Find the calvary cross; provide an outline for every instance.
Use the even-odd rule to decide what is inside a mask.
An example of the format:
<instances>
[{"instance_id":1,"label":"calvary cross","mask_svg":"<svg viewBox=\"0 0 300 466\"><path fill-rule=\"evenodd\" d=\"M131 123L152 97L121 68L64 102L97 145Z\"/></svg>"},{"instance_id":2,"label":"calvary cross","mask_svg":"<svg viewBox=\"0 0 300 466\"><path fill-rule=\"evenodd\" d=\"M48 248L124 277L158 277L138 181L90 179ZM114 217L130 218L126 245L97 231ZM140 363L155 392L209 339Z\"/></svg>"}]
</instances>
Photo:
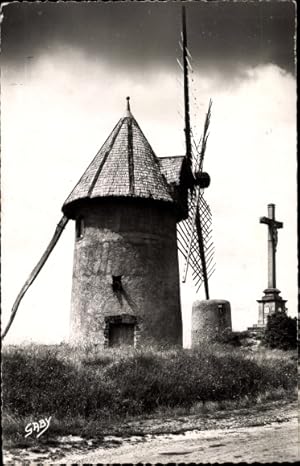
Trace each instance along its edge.
<instances>
[{"instance_id":1,"label":"calvary cross","mask_svg":"<svg viewBox=\"0 0 300 466\"><path fill-rule=\"evenodd\" d=\"M278 234L277 230L283 227L283 223L275 220L275 204L268 204L268 217L260 217L260 223L268 224L268 288L276 288L276 251L278 239Z\"/></svg>"}]
</instances>

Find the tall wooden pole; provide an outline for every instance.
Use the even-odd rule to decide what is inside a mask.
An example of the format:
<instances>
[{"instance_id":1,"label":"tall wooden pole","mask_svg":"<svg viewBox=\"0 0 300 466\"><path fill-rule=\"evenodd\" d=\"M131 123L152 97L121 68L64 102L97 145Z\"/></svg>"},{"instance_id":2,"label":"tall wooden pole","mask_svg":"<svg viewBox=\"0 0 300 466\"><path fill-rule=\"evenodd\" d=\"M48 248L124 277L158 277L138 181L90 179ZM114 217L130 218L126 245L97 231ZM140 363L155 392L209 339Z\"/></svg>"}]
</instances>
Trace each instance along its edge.
<instances>
[{"instance_id":1,"label":"tall wooden pole","mask_svg":"<svg viewBox=\"0 0 300 466\"><path fill-rule=\"evenodd\" d=\"M197 206L196 215L196 220L195 218L197 229L199 248L202 265L202 270L204 285L206 299L209 300L209 295L208 278L207 271L205 254L204 250L204 246L202 230L200 215L199 211Z\"/></svg>"},{"instance_id":2,"label":"tall wooden pole","mask_svg":"<svg viewBox=\"0 0 300 466\"><path fill-rule=\"evenodd\" d=\"M189 100L188 70L187 49L187 44L186 21L186 17L185 6L182 6L182 24L183 58L184 84L184 102L185 124L185 128L186 154L187 159L191 167L192 160L191 141L190 113Z\"/></svg>"},{"instance_id":3,"label":"tall wooden pole","mask_svg":"<svg viewBox=\"0 0 300 466\"><path fill-rule=\"evenodd\" d=\"M10 318L8 323L1 337L2 341L4 339L10 328L16 315L19 305L21 301L28 289L34 281L47 260L50 254L54 248L62 233L69 219L65 216L63 216L57 225L56 229L52 238L44 253L39 261L33 270L23 286L16 299L12 309Z\"/></svg>"}]
</instances>

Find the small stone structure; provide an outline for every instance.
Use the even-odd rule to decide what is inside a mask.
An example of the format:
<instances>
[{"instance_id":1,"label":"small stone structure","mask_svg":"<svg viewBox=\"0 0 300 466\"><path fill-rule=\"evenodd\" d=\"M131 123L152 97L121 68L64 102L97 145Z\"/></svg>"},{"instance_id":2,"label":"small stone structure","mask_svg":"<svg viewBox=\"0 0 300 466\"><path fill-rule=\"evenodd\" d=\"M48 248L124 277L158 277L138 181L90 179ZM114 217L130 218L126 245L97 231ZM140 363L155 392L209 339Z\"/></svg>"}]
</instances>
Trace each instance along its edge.
<instances>
[{"instance_id":1,"label":"small stone structure","mask_svg":"<svg viewBox=\"0 0 300 466\"><path fill-rule=\"evenodd\" d=\"M204 341L213 341L224 332L225 329L232 330L231 313L230 301L213 299L213 300L197 301L193 303L192 314L192 347L196 347L200 343Z\"/></svg>"},{"instance_id":2,"label":"small stone structure","mask_svg":"<svg viewBox=\"0 0 300 466\"><path fill-rule=\"evenodd\" d=\"M193 177L184 157L157 158L135 119L131 113L128 100L126 115L120 120L61 208L67 217L76 221L76 230L73 271L70 341L73 345L91 343L101 348L126 345L135 346L148 344L171 345L182 345L182 321L180 305L179 272L177 252L176 223L187 217L187 192Z\"/></svg>"}]
</instances>

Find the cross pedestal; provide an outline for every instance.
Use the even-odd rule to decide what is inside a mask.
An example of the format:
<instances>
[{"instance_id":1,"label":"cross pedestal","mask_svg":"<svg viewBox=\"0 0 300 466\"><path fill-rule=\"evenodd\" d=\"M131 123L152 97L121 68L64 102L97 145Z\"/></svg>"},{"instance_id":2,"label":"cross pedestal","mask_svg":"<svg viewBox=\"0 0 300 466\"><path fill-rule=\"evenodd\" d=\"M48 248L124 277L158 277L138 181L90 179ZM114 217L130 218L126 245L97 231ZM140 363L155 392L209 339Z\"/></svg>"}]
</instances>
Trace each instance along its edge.
<instances>
[{"instance_id":1,"label":"cross pedestal","mask_svg":"<svg viewBox=\"0 0 300 466\"><path fill-rule=\"evenodd\" d=\"M283 300L281 296L279 296L280 292L276 287L276 253L278 238L278 229L283 228L283 223L275 220L275 204L268 204L268 217L261 217L259 222L268 225L268 287L264 291L264 295L261 300L256 300L259 304L259 308L258 327L265 327L267 323L267 316L276 312L285 312L286 308L285 304L287 300Z\"/></svg>"}]
</instances>

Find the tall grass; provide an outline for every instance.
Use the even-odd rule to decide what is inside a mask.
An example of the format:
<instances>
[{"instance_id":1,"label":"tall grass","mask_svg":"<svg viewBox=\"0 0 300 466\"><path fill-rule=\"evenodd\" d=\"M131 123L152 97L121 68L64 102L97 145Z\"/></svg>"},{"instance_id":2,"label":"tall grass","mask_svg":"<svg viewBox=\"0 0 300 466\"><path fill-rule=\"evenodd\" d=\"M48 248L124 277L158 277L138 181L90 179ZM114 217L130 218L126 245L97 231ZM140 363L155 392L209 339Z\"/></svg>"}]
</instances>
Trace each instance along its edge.
<instances>
[{"instance_id":1,"label":"tall grass","mask_svg":"<svg viewBox=\"0 0 300 466\"><path fill-rule=\"evenodd\" d=\"M288 394L294 391L297 381L297 372L296 363L287 353L266 351L255 354L238 349L227 348L216 345L204 345L196 350L177 349L162 351L152 348L141 350L116 351L108 350L100 354L95 347L79 348L75 350L66 345L46 346L32 344L23 346L8 346L3 348L2 378L3 396L3 411L10 420L36 418L51 416L56 419L84 418L88 422L94 419L124 418L128 415L137 415L151 413L160 408L190 408L195 404L200 402L238 400L246 396L253 399L262 393L281 390ZM13 430L12 423L6 416L6 432Z\"/></svg>"}]
</instances>

